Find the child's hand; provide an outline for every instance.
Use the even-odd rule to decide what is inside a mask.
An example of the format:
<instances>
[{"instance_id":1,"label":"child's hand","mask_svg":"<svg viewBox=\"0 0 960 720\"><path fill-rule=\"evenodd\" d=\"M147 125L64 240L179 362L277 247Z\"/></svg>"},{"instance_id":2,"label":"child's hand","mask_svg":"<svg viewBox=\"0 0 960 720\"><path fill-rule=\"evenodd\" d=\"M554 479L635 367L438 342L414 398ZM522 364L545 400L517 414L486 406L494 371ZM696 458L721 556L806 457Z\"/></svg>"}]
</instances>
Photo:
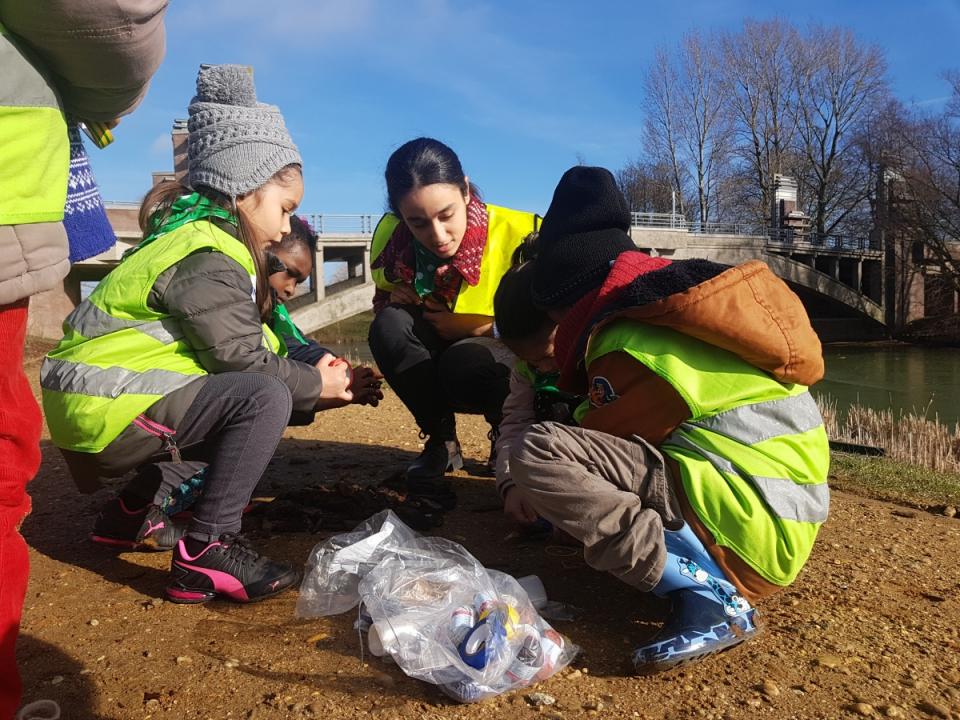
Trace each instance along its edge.
<instances>
[{"instance_id":1,"label":"child's hand","mask_svg":"<svg viewBox=\"0 0 960 720\"><path fill-rule=\"evenodd\" d=\"M344 406L353 400L353 394L350 389L351 379L350 367L347 362L329 353L325 353L316 364L322 378L322 389L316 405L317 409L326 409Z\"/></svg>"},{"instance_id":2,"label":"child's hand","mask_svg":"<svg viewBox=\"0 0 960 720\"><path fill-rule=\"evenodd\" d=\"M376 407L383 398L381 387L383 376L370 367L360 366L353 369L353 379L350 388L353 395L353 403L368 405Z\"/></svg>"},{"instance_id":3,"label":"child's hand","mask_svg":"<svg viewBox=\"0 0 960 720\"><path fill-rule=\"evenodd\" d=\"M412 286L402 284L394 287L390 294L390 302L394 304L405 305L421 305L422 301Z\"/></svg>"},{"instance_id":4,"label":"child's hand","mask_svg":"<svg viewBox=\"0 0 960 720\"><path fill-rule=\"evenodd\" d=\"M504 514L509 518L519 525L529 525L535 522L539 517L536 511L526 498L521 490L514 485L506 490L504 502Z\"/></svg>"}]
</instances>

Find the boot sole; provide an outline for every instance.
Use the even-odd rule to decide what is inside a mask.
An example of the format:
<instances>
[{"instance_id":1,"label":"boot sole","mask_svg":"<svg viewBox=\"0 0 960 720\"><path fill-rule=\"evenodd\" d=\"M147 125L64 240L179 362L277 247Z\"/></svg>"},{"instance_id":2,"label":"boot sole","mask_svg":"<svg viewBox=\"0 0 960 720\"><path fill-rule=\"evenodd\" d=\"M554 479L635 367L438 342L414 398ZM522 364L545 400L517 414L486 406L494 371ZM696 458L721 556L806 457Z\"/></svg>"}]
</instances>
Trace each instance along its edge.
<instances>
[{"instance_id":1,"label":"boot sole","mask_svg":"<svg viewBox=\"0 0 960 720\"><path fill-rule=\"evenodd\" d=\"M642 676L653 675L686 666L709 656L724 653L742 644L747 641L756 638L760 633L759 625L751 632L740 637L736 637L721 644L715 644L701 649L688 652L679 652L670 657L656 660L639 665L634 660L635 674Z\"/></svg>"}]
</instances>

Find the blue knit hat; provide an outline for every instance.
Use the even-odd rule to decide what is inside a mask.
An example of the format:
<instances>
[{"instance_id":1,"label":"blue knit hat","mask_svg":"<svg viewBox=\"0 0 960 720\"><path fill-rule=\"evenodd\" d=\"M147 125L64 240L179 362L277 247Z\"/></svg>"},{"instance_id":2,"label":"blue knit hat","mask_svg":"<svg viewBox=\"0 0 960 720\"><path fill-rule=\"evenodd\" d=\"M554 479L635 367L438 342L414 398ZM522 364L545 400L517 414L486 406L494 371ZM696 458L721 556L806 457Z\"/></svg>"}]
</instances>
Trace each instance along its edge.
<instances>
[{"instance_id":1,"label":"blue knit hat","mask_svg":"<svg viewBox=\"0 0 960 720\"><path fill-rule=\"evenodd\" d=\"M74 122L67 127L70 144L70 159L67 194L63 222L69 241L69 261L75 263L97 255L113 247L117 240L113 229L108 220L99 189L94 178L78 127Z\"/></svg>"}]
</instances>

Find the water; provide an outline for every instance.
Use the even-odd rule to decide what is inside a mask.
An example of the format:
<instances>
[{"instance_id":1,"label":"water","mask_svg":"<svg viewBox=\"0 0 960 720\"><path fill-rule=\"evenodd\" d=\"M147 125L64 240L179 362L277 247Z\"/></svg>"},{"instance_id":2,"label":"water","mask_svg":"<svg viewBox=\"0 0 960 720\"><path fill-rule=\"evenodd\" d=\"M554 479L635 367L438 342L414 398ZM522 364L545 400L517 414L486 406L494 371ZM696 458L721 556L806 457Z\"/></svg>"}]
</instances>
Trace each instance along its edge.
<instances>
[{"instance_id":1,"label":"water","mask_svg":"<svg viewBox=\"0 0 960 720\"><path fill-rule=\"evenodd\" d=\"M960 421L960 350L948 348L931 348L904 346L827 346L825 350L826 378L812 389L815 395L828 395L837 401L838 408L842 410L854 402L878 410L893 408L896 414L900 411L924 414L932 420L937 415L941 422L951 425Z\"/></svg>"},{"instance_id":2,"label":"water","mask_svg":"<svg viewBox=\"0 0 960 720\"><path fill-rule=\"evenodd\" d=\"M309 336L338 356L347 358L352 362L361 362L365 364L373 364L373 359L367 341L368 328L373 316L372 310L320 329Z\"/></svg>"}]
</instances>

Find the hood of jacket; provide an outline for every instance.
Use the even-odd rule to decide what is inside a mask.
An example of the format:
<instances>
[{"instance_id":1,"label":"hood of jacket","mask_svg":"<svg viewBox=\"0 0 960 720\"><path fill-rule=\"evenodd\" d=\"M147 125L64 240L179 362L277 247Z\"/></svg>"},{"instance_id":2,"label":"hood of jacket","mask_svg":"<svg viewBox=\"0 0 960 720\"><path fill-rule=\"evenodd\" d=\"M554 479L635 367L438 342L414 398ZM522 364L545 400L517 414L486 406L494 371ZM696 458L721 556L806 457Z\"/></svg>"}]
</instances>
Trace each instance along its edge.
<instances>
[{"instance_id":1,"label":"hood of jacket","mask_svg":"<svg viewBox=\"0 0 960 720\"><path fill-rule=\"evenodd\" d=\"M648 272L649 258L643 253L626 252L617 257L603 286L578 302L561 324L557 336L557 356L563 369L561 386L578 386L582 373L583 350L589 337L613 320L626 319L669 328L735 354L750 364L769 373L780 382L812 385L822 379L824 371L821 343L798 296L760 260L732 267L703 260L681 260Z\"/></svg>"}]
</instances>

